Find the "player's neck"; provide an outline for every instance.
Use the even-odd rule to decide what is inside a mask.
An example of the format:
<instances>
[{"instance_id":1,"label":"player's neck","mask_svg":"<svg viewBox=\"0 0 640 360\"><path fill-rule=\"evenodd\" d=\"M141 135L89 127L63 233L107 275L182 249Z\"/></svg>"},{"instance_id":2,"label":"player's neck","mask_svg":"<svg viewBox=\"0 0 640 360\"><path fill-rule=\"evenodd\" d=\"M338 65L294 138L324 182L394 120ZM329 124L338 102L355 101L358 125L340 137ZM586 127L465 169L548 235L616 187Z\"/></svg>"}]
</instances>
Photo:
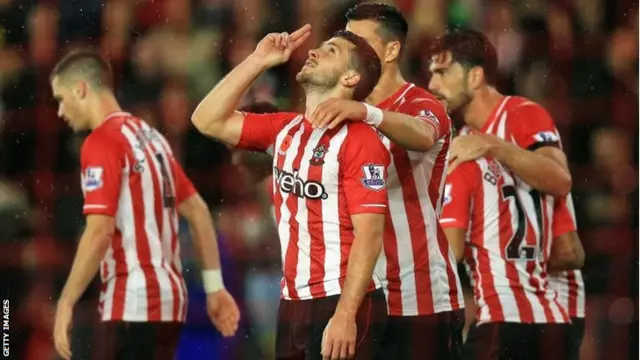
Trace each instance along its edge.
<instances>
[{"instance_id":1,"label":"player's neck","mask_svg":"<svg viewBox=\"0 0 640 360\"><path fill-rule=\"evenodd\" d=\"M495 108L503 97L504 96L493 87L488 86L478 90L473 99L467 106L464 112L464 122L470 127L475 130L481 130L484 126L486 122L490 120L489 117Z\"/></svg>"},{"instance_id":2,"label":"player's neck","mask_svg":"<svg viewBox=\"0 0 640 360\"><path fill-rule=\"evenodd\" d=\"M407 83L398 69L397 65L389 65L391 66L382 73L380 79L371 94L367 97L366 102L375 105L379 104L394 94L403 86Z\"/></svg>"},{"instance_id":3,"label":"player's neck","mask_svg":"<svg viewBox=\"0 0 640 360\"><path fill-rule=\"evenodd\" d=\"M91 128L92 130L100 126L106 119L110 114L117 112L121 112L122 110L118 102L113 94L109 93L101 93L96 95L91 105L90 116Z\"/></svg>"},{"instance_id":4,"label":"player's neck","mask_svg":"<svg viewBox=\"0 0 640 360\"><path fill-rule=\"evenodd\" d=\"M313 90L307 91L306 95L305 110L305 119L310 119L317 106L325 101L330 98L341 98L345 97L339 92L338 87L337 87L331 91Z\"/></svg>"}]
</instances>

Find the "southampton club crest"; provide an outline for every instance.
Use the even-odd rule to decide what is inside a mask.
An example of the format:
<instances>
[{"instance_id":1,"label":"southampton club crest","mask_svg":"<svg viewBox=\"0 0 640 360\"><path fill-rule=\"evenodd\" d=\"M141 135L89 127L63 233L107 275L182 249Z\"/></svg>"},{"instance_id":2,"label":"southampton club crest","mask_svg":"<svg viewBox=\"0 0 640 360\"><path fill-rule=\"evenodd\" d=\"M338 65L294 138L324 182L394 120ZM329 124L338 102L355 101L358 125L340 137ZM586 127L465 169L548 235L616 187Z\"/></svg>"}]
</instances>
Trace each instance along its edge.
<instances>
[{"instance_id":1,"label":"southampton club crest","mask_svg":"<svg viewBox=\"0 0 640 360\"><path fill-rule=\"evenodd\" d=\"M375 191L379 191L385 187L386 183L384 179L384 173L385 169L383 165L369 164L362 167L364 173L364 177L361 180L364 187Z\"/></svg>"},{"instance_id":2,"label":"southampton club crest","mask_svg":"<svg viewBox=\"0 0 640 360\"><path fill-rule=\"evenodd\" d=\"M311 159L310 160L310 164L313 165L317 166L325 164L324 163L324 158L327 152L328 152L328 148L324 145L320 144L313 150L313 154Z\"/></svg>"}]
</instances>

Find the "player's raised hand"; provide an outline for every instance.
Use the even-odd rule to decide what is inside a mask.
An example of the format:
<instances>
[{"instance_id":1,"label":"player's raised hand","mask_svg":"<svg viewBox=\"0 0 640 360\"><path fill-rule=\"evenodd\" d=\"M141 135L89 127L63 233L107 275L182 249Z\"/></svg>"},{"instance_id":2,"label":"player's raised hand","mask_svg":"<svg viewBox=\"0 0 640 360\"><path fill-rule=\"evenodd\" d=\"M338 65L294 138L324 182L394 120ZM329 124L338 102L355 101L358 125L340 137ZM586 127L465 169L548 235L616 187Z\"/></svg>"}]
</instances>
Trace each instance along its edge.
<instances>
[{"instance_id":1,"label":"player's raised hand","mask_svg":"<svg viewBox=\"0 0 640 360\"><path fill-rule=\"evenodd\" d=\"M328 127L330 130L334 128L345 121L363 121L367 114L367 110L364 104L356 101L330 98L317 106L309 120L313 127L314 128L321 128Z\"/></svg>"},{"instance_id":2,"label":"player's raised hand","mask_svg":"<svg viewBox=\"0 0 640 360\"><path fill-rule=\"evenodd\" d=\"M449 175L461 164L468 161L471 161L484 156L488 153L491 147L490 143L483 138L482 135L471 134L469 135L461 135L456 137L452 142L449 155L449 165L447 171Z\"/></svg>"},{"instance_id":3,"label":"player's raised hand","mask_svg":"<svg viewBox=\"0 0 640 360\"><path fill-rule=\"evenodd\" d=\"M334 315L329 321L323 333L321 349L321 354L324 360L340 360L353 358L355 356L357 332L357 327L355 318L338 315Z\"/></svg>"},{"instance_id":4,"label":"player's raised hand","mask_svg":"<svg viewBox=\"0 0 640 360\"><path fill-rule=\"evenodd\" d=\"M240 311L235 301L228 291L224 289L207 294L207 308L208 314L212 322L224 337L232 337L237 331L240 318Z\"/></svg>"},{"instance_id":5,"label":"player's raised hand","mask_svg":"<svg viewBox=\"0 0 640 360\"><path fill-rule=\"evenodd\" d=\"M279 65L288 61L293 51L300 47L309 37L311 33L311 25L307 24L290 34L286 32L280 33L271 33L267 35L259 42L253 55L262 59L266 67L270 68Z\"/></svg>"}]
</instances>

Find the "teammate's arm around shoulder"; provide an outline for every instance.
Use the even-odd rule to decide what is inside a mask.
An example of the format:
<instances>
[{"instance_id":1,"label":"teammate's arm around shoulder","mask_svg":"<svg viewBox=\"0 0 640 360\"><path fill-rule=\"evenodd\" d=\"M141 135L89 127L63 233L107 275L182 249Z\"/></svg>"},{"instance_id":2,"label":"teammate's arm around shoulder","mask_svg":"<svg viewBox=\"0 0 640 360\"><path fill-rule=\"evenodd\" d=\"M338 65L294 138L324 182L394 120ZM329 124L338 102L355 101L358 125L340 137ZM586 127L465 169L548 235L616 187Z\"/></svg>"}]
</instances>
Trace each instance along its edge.
<instances>
[{"instance_id":1,"label":"teammate's arm around shoulder","mask_svg":"<svg viewBox=\"0 0 640 360\"><path fill-rule=\"evenodd\" d=\"M199 104L192 116L192 121L194 125L201 133L217 139L231 146L236 146L240 141L245 117L242 113L235 111L244 95L258 77L267 69L288 61L292 51L299 47L309 36L311 28L308 24L290 35L286 33L276 34L268 34L257 46L256 50L219 82Z\"/></svg>"}]
</instances>

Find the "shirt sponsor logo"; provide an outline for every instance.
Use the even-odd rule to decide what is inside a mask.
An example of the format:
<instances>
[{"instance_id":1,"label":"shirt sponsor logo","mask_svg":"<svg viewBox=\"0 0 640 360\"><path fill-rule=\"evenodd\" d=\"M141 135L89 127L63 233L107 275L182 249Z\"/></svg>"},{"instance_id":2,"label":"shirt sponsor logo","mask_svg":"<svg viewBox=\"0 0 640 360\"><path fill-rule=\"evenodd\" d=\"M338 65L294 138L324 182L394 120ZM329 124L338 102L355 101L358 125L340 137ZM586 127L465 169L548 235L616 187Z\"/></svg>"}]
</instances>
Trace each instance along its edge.
<instances>
[{"instance_id":1,"label":"shirt sponsor logo","mask_svg":"<svg viewBox=\"0 0 640 360\"><path fill-rule=\"evenodd\" d=\"M386 183L384 179L384 174L385 168L383 165L373 164L363 165L362 168L364 176L361 180L364 187L375 191L379 191L385 187Z\"/></svg>"},{"instance_id":2,"label":"shirt sponsor logo","mask_svg":"<svg viewBox=\"0 0 640 360\"><path fill-rule=\"evenodd\" d=\"M324 187L321 183L315 181L300 179L298 170L296 170L292 173L274 167L274 175L277 185L282 192L290 194L300 198L312 199L313 200L322 199L327 199L328 195Z\"/></svg>"},{"instance_id":3,"label":"shirt sponsor logo","mask_svg":"<svg viewBox=\"0 0 640 360\"><path fill-rule=\"evenodd\" d=\"M103 167L87 167L83 175L83 189L87 192L93 191L99 189L103 187Z\"/></svg>"}]
</instances>

